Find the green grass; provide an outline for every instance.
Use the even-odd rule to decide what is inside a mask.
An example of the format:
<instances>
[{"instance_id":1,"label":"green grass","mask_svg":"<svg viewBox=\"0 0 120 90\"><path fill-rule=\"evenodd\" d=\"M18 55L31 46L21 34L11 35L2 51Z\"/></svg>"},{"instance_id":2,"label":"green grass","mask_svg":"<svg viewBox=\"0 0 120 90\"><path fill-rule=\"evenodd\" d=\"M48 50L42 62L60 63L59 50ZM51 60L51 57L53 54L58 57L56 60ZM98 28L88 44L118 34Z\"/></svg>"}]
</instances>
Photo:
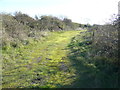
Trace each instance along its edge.
<instances>
[{"instance_id":1,"label":"green grass","mask_svg":"<svg viewBox=\"0 0 120 90\"><path fill-rule=\"evenodd\" d=\"M3 49L3 55L2 53L3 59L3 88L114 88L119 87L118 82L118 78L117 66L110 62L110 58L108 56L108 58L97 56L98 57L93 57L94 51L93 52L92 40L90 32L87 32L87 30L84 30L80 31L67 31L53 32L49 32L48 36L41 38L40 41L34 41L33 39L29 40L29 44L28 45L24 45L20 44L19 47L14 48L10 46L7 46L6 49Z\"/></svg>"},{"instance_id":2,"label":"green grass","mask_svg":"<svg viewBox=\"0 0 120 90\"><path fill-rule=\"evenodd\" d=\"M7 50L3 50L3 88L16 88L18 87L25 88L46 87L52 88L59 87L66 85L70 85L75 79L75 69L70 67L71 63L68 58L67 55L69 51L68 47L67 46L70 42L72 37L73 37L78 34L79 34L80 31L64 31L60 32L49 32L49 36L42 38L40 42L31 41L31 44L25 46L21 44L21 46L16 48L12 48L11 46L7 46ZM74 78L71 78L72 77Z\"/></svg>"}]
</instances>

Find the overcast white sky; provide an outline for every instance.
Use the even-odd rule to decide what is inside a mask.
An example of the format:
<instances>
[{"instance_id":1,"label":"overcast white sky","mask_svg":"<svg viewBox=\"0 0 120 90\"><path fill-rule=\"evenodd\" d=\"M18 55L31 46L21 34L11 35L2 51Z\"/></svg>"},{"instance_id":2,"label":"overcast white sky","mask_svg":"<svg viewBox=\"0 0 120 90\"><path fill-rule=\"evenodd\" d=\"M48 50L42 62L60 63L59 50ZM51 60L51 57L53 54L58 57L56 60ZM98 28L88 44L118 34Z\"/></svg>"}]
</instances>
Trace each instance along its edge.
<instances>
[{"instance_id":1,"label":"overcast white sky","mask_svg":"<svg viewBox=\"0 0 120 90\"><path fill-rule=\"evenodd\" d=\"M29 15L33 17L35 16L33 15L48 15L59 16L64 16L71 19L72 21L80 23L100 24L104 24L105 23L110 19L113 14L117 14L118 12L118 3L120 0L0 0L0 12L5 12L12 13L16 11L20 11Z\"/></svg>"}]
</instances>

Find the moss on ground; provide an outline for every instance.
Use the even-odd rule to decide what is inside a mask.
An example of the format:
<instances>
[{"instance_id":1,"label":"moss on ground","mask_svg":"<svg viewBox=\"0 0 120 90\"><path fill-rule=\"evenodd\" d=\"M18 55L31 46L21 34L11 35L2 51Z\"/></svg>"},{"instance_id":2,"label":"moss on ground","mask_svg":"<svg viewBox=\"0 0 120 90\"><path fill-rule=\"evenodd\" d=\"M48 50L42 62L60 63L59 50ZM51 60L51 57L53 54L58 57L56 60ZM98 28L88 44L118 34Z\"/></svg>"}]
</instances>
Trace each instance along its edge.
<instances>
[{"instance_id":1,"label":"moss on ground","mask_svg":"<svg viewBox=\"0 0 120 90\"><path fill-rule=\"evenodd\" d=\"M19 47L15 48L8 46L6 50L3 50L3 88L26 88L37 88L35 87L44 88L56 88L61 87L66 85L70 85L76 78L75 69L71 67L71 63L68 58L67 55L70 51L69 51L68 47L67 47L71 40L75 35L79 34L80 31L63 31L59 32L49 32L49 36L45 37L42 38L39 42L31 40L29 45L22 45Z\"/></svg>"}]
</instances>

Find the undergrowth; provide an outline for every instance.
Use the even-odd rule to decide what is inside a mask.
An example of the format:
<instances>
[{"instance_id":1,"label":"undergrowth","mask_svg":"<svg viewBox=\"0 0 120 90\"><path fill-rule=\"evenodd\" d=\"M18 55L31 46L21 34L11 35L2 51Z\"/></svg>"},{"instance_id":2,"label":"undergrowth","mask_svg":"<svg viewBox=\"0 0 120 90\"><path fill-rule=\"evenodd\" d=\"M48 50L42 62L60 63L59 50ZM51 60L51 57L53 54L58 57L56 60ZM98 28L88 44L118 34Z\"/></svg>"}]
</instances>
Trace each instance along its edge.
<instances>
[{"instance_id":1,"label":"undergrowth","mask_svg":"<svg viewBox=\"0 0 120 90\"><path fill-rule=\"evenodd\" d=\"M113 63L118 59L117 57L115 58L101 56L97 56L96 54L97 52L97 48L94 47L92 43L91 33L87 31L74 37L73 37L71 42L68 46L71 52L68 55L70 62L71 60L72 65L76 70L77 79L76 79L74 83L71 84L71 86L67 86L65 87L78 88L118 88L119 86L119 81L118 83L119 77L119 67L117 63Z\"/></svg>"}]
</instances>

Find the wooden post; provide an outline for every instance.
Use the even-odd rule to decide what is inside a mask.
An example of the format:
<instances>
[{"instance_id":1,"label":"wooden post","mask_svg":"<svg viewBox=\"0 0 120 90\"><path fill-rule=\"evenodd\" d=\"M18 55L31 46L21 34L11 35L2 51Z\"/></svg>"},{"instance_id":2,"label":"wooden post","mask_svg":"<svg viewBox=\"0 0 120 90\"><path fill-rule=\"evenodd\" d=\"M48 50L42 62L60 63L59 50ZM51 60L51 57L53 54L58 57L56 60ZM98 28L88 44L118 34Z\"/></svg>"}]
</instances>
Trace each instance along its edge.
<instances>
[{"instance_id":1,"label":"wooden post","mask_svg":"<svg viewBox=\"0 0 120 90\"><path fill-rule=\"evenodd\" d=\"M93 30L92 37L92 42L94 45L94 41L95 35L94 34L95 30Z\"/></svg>"}]
</instances>

